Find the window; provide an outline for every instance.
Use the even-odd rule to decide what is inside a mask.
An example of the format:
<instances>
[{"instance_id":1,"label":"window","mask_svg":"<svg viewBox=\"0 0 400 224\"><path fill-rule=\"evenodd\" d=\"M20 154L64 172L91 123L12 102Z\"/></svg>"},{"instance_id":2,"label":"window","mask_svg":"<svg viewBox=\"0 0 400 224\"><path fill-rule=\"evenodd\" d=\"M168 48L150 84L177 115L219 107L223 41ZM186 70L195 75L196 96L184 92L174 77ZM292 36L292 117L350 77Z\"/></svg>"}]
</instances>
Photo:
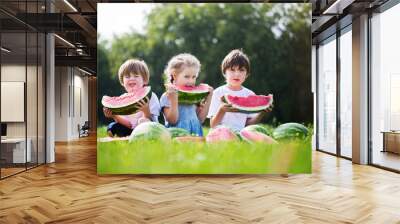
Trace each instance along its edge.
<instances>
[{"instance_id":1,"label":"window","mask_svg":"<svg viewBox=\"0 0 400 224\"><path fill-rule=\"evenodd\" d=\"M340 151L342 156L350 158L352 157L352 38L351 25L345 29L340 37Z\"/></svg>"},{"instance_id":2,"label":"window","mask_svg":"<svg viewBox=\"0 0 400 224\"><path fill-rule=\"evenodd\" d=\"M371 61L372 59L371 67L371 97L370 101L371 115L371 127L372 153L372 164L379 165L393 169L400 170L400 158L399 154L388 151L384 144L384 132L400 131L400 102L399 98L400 94L400 66L398 53L400 52L400 34L398 31L398 21L400 21L400 4L399 4L379 14L375 14L371 19ZM400 132L397 138L392 140L398 145L393 148L400 148Z\"/></svg>"},{"instance_id":3,"label":"window","mask_svg":"<svg viewBox=\"0 0 400 224\"><path fill-rule=\"evenodd\" d=\"M320 150L332 153L336 153L336 39L335 41L336 36L331 36L326 42L319 45L318 52L318 100L318 148Z\"/></svg>"}]
</instances>

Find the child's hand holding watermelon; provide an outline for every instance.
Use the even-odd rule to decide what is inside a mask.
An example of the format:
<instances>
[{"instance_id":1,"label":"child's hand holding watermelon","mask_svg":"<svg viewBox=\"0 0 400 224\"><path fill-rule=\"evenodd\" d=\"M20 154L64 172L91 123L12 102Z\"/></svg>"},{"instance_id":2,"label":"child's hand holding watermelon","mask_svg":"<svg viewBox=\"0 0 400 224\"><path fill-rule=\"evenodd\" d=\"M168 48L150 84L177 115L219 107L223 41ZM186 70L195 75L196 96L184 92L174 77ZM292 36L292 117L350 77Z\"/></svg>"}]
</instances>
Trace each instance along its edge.
<instances>
[{"instance_id":1,"label":"child's hand holding watermelon","mask_svg":"<svg viewBox=\"0 0 400 224\"><path fill-rule=\"evenodd\" d=\"M210 97L212 96L214 88L211 86L207 84L208 86L209 93L208 97ZM210 98L210 99L211 99L212 98Z\"/></svg>"},{"instance_id":2,"label":"child's hand holding watermelon","mask_svg":"<svg viewBox=\"0 0 400 224\"><path fill-rule=\"evenodd\" d=\"M104 116L108 118L113 118L114 115L113 115L111 110L109 108L103 107Z\"/></svg>"},{"instance_id":3,"label":"child's hand holding watermelon","mask_svg":"<svg viewBox=\"0 0 400 224\"><path fill-rule=\"evenodd\" d=\"M239 112L239 110L233 107L232 106L232 105L225 102L224 103L223 97L224 99L223 95L221 98L221 102L222 102L220 106L221 110L223 110L225 112Z\"/></svg>"},{"instance_id":4,"label":"child's hand holding watermelon","mask_svg":"<svg viewBox=\"0 0 400 224\"><path fill-rule=\"evenodd\" d=\"M178 101L178 95L177 90L175 86L176 85L174 85L170 83L166 84L165 85L166 89L166 93L169 100L172 102Z\"/></svg>"},{"instance_id":5,"label":"child's hand holding watermelon","mask_svg":"<svg viewBox=\"0 0 400 224\"><path fill-rule=\"evenodd\" d=\"M147 96L146 98L139 101L138 104L138 109L143 112L144 117L150 120L151 118L151 114L149 104L149 99Z\"/></svg>"},{"instance_id":6,"label":"child's hand holding watermelon","mask_svg":"<svg viewBox=\"0 0 400 224\"><path fill-rule=\"evenodd\" d=\"M274 106L273 103L269 106L269 107L264 110L262 111L266 113L267 113L271 112Z\"/></svg>"}]
</instances>

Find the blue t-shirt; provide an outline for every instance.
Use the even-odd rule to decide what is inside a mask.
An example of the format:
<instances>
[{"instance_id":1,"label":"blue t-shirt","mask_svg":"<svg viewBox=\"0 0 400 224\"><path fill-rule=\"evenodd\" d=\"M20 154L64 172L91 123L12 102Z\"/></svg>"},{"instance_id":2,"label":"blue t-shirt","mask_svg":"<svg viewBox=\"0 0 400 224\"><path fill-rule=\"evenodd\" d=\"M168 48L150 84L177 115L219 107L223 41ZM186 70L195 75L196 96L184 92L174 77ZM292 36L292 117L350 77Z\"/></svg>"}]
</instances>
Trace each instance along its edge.
<instances>
[{"instance_id":1,"label":"blue t-shirt","mask_svg":"<svg viewBox=\"0 0 400 224\"><path fill-rule=\"evenodd\" d=\"M201 123L197 115L197 106L193 104L179 104L178 102L178 111L179 115L178 120L176 124L169 124L166 118L164 113L163 112L166 127L175 127L182 128L189 131L192 134L199 136L203 136L203 133ZM162 113L164 107L169 107L172 105L171 104L165 92L161 97L160 100L160 105Z\"/></svg>"}]
</instances>

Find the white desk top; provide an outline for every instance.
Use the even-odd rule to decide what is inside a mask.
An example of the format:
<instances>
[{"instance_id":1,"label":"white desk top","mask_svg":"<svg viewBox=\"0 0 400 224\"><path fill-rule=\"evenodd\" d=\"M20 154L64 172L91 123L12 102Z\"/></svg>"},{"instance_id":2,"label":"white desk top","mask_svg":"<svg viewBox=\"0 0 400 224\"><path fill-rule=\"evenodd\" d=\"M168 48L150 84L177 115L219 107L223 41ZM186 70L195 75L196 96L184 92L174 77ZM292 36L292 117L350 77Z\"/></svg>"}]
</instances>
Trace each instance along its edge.
<instances>
[{"instance_id":1,"label":"white desk top","mask_svg":"<svg viewBox=\"0 0 400 224\"><path fill-rule=\"evenodd\" d=\"M25 140L25 138L10 138L8 137L4 139L1 139L1 143L17 143L24 142ZM29 139L28 140L29 142Z\"/></svg>"}]
</instances>

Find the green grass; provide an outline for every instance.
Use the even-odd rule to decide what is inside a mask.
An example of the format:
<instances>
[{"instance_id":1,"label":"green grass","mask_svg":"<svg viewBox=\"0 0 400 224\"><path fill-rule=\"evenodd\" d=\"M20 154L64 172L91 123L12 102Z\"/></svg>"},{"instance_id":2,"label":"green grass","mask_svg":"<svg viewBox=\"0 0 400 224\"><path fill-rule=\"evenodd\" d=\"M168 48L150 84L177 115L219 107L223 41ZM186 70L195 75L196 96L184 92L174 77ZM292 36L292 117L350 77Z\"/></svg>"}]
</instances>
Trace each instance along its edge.
<instances>
[{"instance_id":1,"label":"green grass","mask_svg":"<svg viewBox=\"0 0 400 224\"><path fill-rule=\"evenodd\" d=\"M244 142L233 142L216 144L198 143L159 142L145 141L130 143L126 141L102 142L98 142L97 153L97 169L99 174L255 174L278 173L311 173L311 136L304 141L283 142L276 145L256 144L251 144ZM106 136L106 131L105 127L98 128L98 136L102 137ZM208 129L203 132L207 133Z\"/></svg>"},{"instance_id":2,"label":"green grass","mask_svg":"<svg viewBox=\"0 0 400 224\"><path fill-rule=\"evenodd\" d=\"M107 135L107 127L105 126L100 126L102 127L98 127L97 130L97 137L99 138L106 137Z\"/></svg>"}]
</instances>

